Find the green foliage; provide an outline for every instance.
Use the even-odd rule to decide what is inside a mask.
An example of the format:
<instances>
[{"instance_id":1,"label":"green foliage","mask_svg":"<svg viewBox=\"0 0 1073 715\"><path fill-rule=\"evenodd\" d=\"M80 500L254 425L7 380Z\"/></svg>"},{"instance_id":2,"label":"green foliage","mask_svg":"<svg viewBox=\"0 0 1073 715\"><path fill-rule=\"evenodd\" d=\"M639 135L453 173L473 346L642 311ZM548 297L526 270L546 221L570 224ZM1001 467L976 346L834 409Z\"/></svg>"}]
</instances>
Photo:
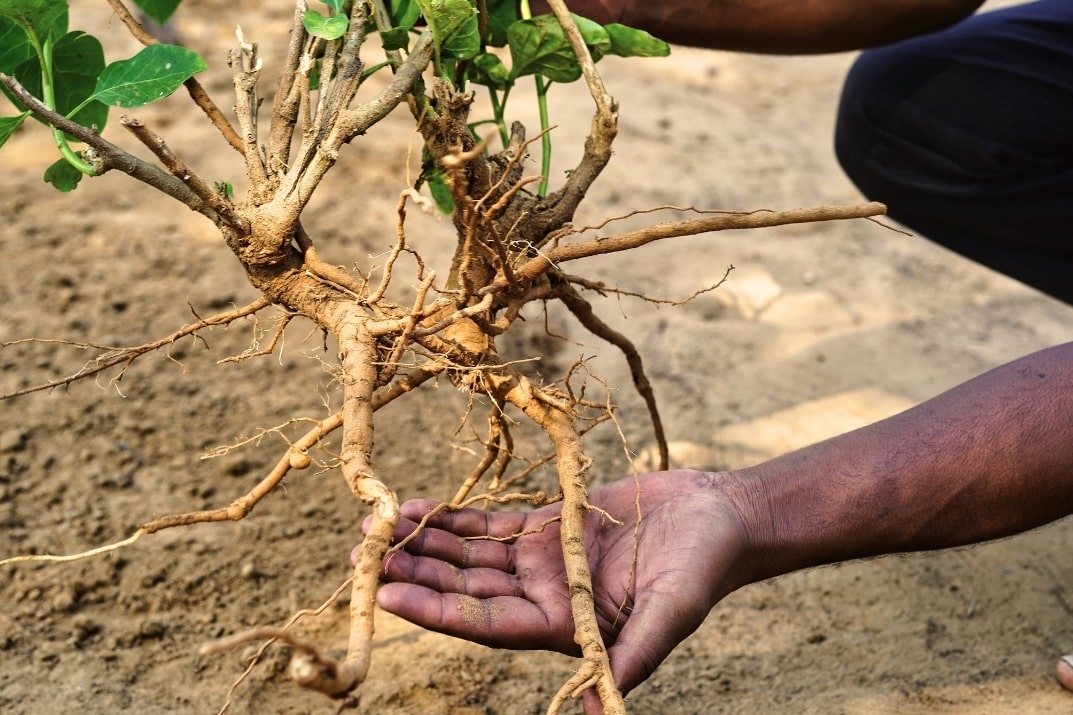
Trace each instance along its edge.
<instances>
[{"instance_id":1,"label":"green foliage","mask_svg":"<svg viewBox=\"0 0 1073 715\"><path fill-rule=\"evenodd\" d=\"M553 15L543 15L527 20L518 21L508 26L507 33L512 63L510 79L532 74L542 75L553 81L565 83L573 82L581 77L581 68L560 24ZM599 59L611 46L610 36L599 24L575 15L574 19L594 59Z\"/></svg>"},{"instance_id":2,"label":"green foliage","mask_svg":"<svg viewBox=\"0 0 1073 715\"><path fill-rule=\"evenodd\" d=\"M448 215L454 212L455 204L454 199L445 176L442 171L437 168L429 171L424 175L431 196L441 212Z\"/></svg>"},{"instance_id":3,"label":"green foliage","mask_svg":"<svg viewBox=\"0 0 1073 715\"><path fill-rule=\"evenodd\" d=\"M606 53L626 57L664 57L670 55L670 49L667 43L654 37L650 33L616 23L603 26L611 40L611 46Z\"/></svg>"},{"instance_id":4,"label":"green foliage","mask_svg":"<svg viewBox=\"0 0 1073 715\"><path fill-rule=\"evenodd\" d=\"M7 141L22 124L27 117L31 114L27 111L15 117L0 117L0 148Z\"/></svg>"},{"instance_id":5,"label":"green foliage","mask_svg":"<svg viewBox=\"0 0 1073 715\"><path fill-rule=\"evenodd\" d=\"M35 56L34 49L25 30L9 18L0 16L0 71L9 74L19 65Z\"/></svg>"},{"instance_id":6,"label":"green foliage","mask_svg":"<svg viewBox=\"0 0 1073 715\"><path fill-rule=\"evenodd\" d=\"M108 111L107 107L90 99L96 78L105 68L104 54L100 42L94 37L79 31L74 31L66 34L52 45L52 108L82 125L102 130L106 124ZM42 81L44 75L39 57L35 54L15 68L12 74L34 96L41 98L45 96ZM18 108L23 109L20 103L11 98Z\"/></svg>"},{"instance_id":7,"label":"green foliage","mask_svg":"<svg viewBox=\"0 0 1073 715\"><path fill-rule=\"evenodd\" d=\"M518 0L487 0L488 16L486 36L485 40L488 45L494 47L504 47L508 44L507 28L513 23L519 19L518 8Z\"/></svg>"},{"instance_id":8,"label":"green foliage","mask_svg":"<svg viewBox=\"0 0 1073 715\"><path fill-rule=\"evenodd\" d=\"M409 31L414 27L421 15L421 9L418 4L417 0L390 0L389 5L389 12L393 23L393 27L403 29Z\"/></svg>"},{"instance_id":9,"label":"green foliage","mask_svg":"<svg viewBox=\"0 0 1073 715\"><path fill-rule=\"evenodd\" d=\"M499 90L507 90L513 82L510 72L497 55L485 53L474 58L467 70L467 77L475 83Z\"/></svg>"},{"instance_id":10,"label":"green foliage","mask_svg":"<svg viewBox=\"0 0 1073 715\"><path fill-rule=\"evenodd\" d=\"M328 40L333 40L343 36L346 32L349 24L348 18L344 15L339 14L327 16L315 10L307 10L303 15L303 24L307 32L311 35Z\"/></svg>"},{"instance_id":11,"label":"green foliage","mask_svg":"<svg viewBox=\"0 0 1073 715\"><path fill-rule=\"evenodd\" d=\"M145 48L131 59L106 64L101 44L95 37L79 31L68 32L68 3L64 0L0 0L0 72L13 78L48 108L82 125L100 130L105 126L109 106L138 107L168 96L190 77L206 68L205 62L195 53L178 46L156 45ZM54 129L53 134L62 158L45 172L45 180L64 192L75 188L82 173L93 174L95 169L68 145L73 139ZM21 126L27 114L26 108L5 88L4 93L21 113L15 117L0 117L0 147ZM138 5L157 22L165 22L181 0L139 0Z\"/></svg>"},{"instance_id":12,"label":"green foliage","mask_svg":"<svg viewBox=\"0 0 1073 715\"><path fill-rule=\"evenodd\" d=\"M106 105L128 108L140 107L168 96L195 74L206 69L205 61L197 54L180 46L156 44L144 48L132 58L112 63L105 67L97 79L91 98Z\"/></svg>"},{"instance_id":13,"label":"green foliage","mask_svg":"<svg viewBox=\"0 0 1073 715\"><path fill-rule=\"evenodd\" d=\"M171 16L182 0L134 0L134 3L149 17L158 24L163 25Z\"/></svg>"},{"instance_id":14,"label":"green foliage","mask_svg":"<svg viewBox=\"0 0 1073 715\"><path fill-rule=\"evenodd\" d=\"M439 57L467 60L476 56L481 50L481 40L478 28L477 9L471 0L416 0L432 33Z\"/></svg>"},{"instance_id":15,"label":"green foliage","mask_svg":"<svg viewBox=\"0 0 1073 715\"><path fill-rule=\"evenodd\" d=\"M58 37L66 33L67 19L67 4L65 0L1 0L0 5L0 16L10 20L23 29L35 46L42 46L55 32Z\"/></svg>"},{"instance_id":16,"label":"green foliage","mask_svg":"<svg viewBox=\"0 0 1073 715\"><path fill-rule=\"evenodd\" d=\"M147 47L131 58L106 64L99 40L80 31L68 32L68 0L0 0L0 72L13 78L50 109L86 127L104 128L110 107L136 108L168 96L193 75L207 68L203 58L183 47L159 44ZM476 0L385 0L392 27L378 28L369 20L366 30L379 33L387 51L407 50L409 39L423 21L436 45L436 72L462 90L469 81L489 88L495 123L506 142L506 99L518 79L535 75L543 130L547 129L546 93L550 84L573 82L581 77L581 69L561 26L552 14L529 18L525 0L485 0L486 16L479 18ZM603 26L575 15L574 19L594 60L610 55L651 57L667 55L669 46L647 33L618 24ZM307 10L301 19L308 34L331 41L344 36L348 29L351 0L321 0L327 11ZM52 130L62 159L47 170L45 180L62 190L74 189L81 174L95 171L69 144L73 138ZM0 147L33 115L5 88L4 93L17 109L15 116L0 117ZM154 22L165 23L182 0L133 0ZM442 173L426 171L426 181L440 208L448 212L453 203ZM510 66L489 49L507 46ZM366 75L391 64L387 62L368 69ZM545 167L551 145L545 144Z\"/></svg>"},{"instance_id":17,"label":"green foliage","mask_svg":"<svg viewBox=\"0 0 1073 715\"><path fill-rule=\"evenodd\" d=\"M46 169L43 178L45 182L51 184L58 190L64 192L68 192L74 190L82 178L83 174L79 169L74 167L65 157L57 160Z\"/></svg>"}]
</instances>

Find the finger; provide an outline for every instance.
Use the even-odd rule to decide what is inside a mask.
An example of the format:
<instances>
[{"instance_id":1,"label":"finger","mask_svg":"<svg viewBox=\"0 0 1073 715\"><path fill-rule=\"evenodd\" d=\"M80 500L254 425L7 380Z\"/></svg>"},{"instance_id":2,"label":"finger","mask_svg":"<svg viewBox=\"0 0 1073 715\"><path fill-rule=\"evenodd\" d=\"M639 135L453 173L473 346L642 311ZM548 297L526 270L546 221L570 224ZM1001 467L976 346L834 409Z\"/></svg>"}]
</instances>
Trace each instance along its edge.
<instances>
[{"instance_id":1,"label":"finger","mask_svg":"<svg viewBox=\"0 0 1073 715\"><path fill-rule=\"evenodd\" d=\"M692 604L679 602L674 593L653 593L650 589L643 597L639 596L633 610L614 643L608 650L612 673L616 683L624 695L649 677L677 645L699 626L705 614L692 612Z\"/></svg>"},{"instance_id":2,"label":"finger","mask_svg":"<svg viewBox=\"0 0 1073 715\"><path fill-rule=\"evenodd\" d=\"M522 512L490 512L480 509L465 509L455 510L445 509L431 516L426 526L451 532L459 536L488 536L504 539L519 534L525 530L525 523L530 513ZM410 500L400 505L400 511L403 517L418 522L441 504L430 500Z\"/></svg>"},{"instance_id":3,"label":"finger","mask_svg":"<svg viewBox=\"0 0 1073 715\"><path fill-rule=\"evenodd\" d=\"M478 598L489 598L499 596L513 596L522 597L524 593L519 579L514 575L495 568L459 568L440 559L413 555L404 551L388 555L385 561L383 579L389 582L406 582L426 587L441 593L456 593Z\"/></svg>"},{"instance_id":4,"label":"finger","mask_svg":"<svg viewBox=\"0 0 1073 715\"><path fill-rule=\"evenodd\" d=\"M538 606L524 599L512 597L500 597L481 599L455 593L442 593L417 585L406 583L390 583L382 585L377 593L377 601L382 608L424 628L490 646L517 649L536 648L566 651L576 649L568 632L565 636L552 630L548 624L563 620L549 619L547 614Z\"/></svg>"},{"instance_id":5,"label":"finger","mask_svg":"<svg viewBox=\"0 0 1073 715\"><path fill-rule=\"evenodd\" d=\"M409 538L405 545L406 551L415 555L441 560L461 568L491 568L506 572L513 572L514 550L513 545L499 541L474 538L462 538L450 532L426 526L410 538L410 534L416 526L413 522L400 523L396 531L395 539Z\"/></svg>"},{"instance_id":6,"label":"finger","mask_svg":"<svg viewBox=\"0 0 1073 715\"><path fill-rule=\"evenodd\" d=\"M463 568L472 566L512 571L514 555L512 546L509 542L479 538L462 538L448 529L434 528L432 520L413 537L410 537L420 523L404 516L398 523L392 537L396 544L406 539L405 549L412 553L440 559ZM361 546L359 543L351 552L351 564L355 563ZM503 521L502 528L512 528L516 520L512 518ZM423 508L418 504L411 513L419 519L423 516L416 513ZM363 523L363 532L369 528L371 517L367 517ZM440 520L440 524L452 527L450 520ZM471 523L465 526L467 530L476 525ZM437 503L427 502L433 506Z\"/></svg>"},{"instance_id":7,"label":"finger","mask_svg":"<svg viewBox=\"0 0 1073 715\"><path fill-rule=\"evenodd\" d=\"M584 715L603 715L604 711L603 706L598 693L595 687L589 687L583 694L583 709Z\"/></svg>"}]
</instances>

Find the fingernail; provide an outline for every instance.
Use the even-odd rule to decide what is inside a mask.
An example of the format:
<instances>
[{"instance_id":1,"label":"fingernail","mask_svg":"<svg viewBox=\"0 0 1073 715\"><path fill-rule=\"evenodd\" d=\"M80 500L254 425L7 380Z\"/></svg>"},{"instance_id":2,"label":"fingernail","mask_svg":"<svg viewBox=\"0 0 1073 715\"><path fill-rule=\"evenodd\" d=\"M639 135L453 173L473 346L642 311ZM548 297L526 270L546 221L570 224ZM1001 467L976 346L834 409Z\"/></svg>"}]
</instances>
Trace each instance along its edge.
<instances>
[{"instance_id":1,"label":"fingernail","mask_svg":"<svg viewBox=\"0 0 1073 715\"><path fill-rule=\"evenodd\" d=\"M1060 660L1064 663L1071 668L1073 668L1073 654L1069 655L1061 656Z\"/></svg>"}]
</instances>

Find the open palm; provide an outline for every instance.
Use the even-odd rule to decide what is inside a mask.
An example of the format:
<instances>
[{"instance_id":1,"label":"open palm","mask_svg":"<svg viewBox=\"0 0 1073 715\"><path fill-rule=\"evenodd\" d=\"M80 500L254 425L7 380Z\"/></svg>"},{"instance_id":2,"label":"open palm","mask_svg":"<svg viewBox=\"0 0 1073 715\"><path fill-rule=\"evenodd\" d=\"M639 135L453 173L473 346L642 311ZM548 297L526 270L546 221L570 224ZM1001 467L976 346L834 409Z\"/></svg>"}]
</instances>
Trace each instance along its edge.
<instances>
[{"instance_id":1,"label":"open palm","mask_svg":"<svg viewBox=\"0 0 1073 715\"><path fill-rule=\"evenodd\" d=\"M691 471L653 473L593 490L588 501L624 523L616 525L593 509L586 518L586 542L597 615L617 683L625 692L647 678L680 641L700 626L714 602L739 585L732 568L745 548L745 534L735 509L719 487L719 476ZM388 558L378 600L383 608L424 627L491 646L518 649L545 649L578 655L557 520L559 504L527 512L490 512L472 509L437 514L406 548ZM407 536L435 503L411 500L402 506L404 517L395 538Z\"/></svg>"}]
</instances>

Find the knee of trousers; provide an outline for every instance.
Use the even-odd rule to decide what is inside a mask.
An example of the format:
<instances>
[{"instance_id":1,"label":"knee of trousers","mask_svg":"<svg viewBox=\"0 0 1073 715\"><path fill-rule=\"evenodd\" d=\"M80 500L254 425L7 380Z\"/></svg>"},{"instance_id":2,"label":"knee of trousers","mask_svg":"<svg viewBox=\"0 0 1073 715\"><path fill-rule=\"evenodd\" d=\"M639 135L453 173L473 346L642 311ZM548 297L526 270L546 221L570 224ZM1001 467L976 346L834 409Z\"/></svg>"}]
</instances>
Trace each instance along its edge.
<instances>
[{"instance_id":1,"label":"knee of trousers","mask_svg":"<svg viewBox=\"0 0 1073 715\"><path fill-rule=\"evenodd\" d=\"M861 54L852 67L844 82L837 112L834 133L834 148L836 156L845 173L864 195L871 199L887 196L894 187L888 185L892 167L887 162L898 159L900 152L883 150L893 143L889 127L889 119L897 100L886 83L890 73L882 56L876 50ZM871 159L878 155L886 157L883 166Z\"/></svg>"}]
</instances>

